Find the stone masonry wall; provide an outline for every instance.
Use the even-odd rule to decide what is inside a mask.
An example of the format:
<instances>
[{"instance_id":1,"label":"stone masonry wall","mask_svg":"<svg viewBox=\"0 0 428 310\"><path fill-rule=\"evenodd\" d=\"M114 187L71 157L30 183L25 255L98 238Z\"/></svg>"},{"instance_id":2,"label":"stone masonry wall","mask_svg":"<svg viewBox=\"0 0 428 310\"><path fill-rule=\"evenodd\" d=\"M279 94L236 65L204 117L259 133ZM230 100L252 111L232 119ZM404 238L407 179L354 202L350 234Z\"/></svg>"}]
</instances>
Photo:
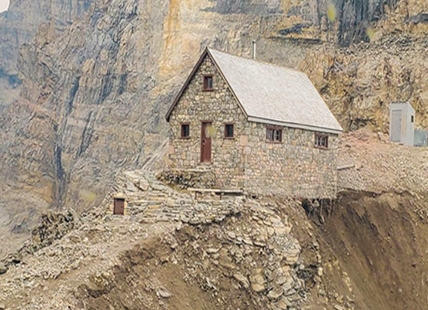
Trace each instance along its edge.
<instances>
[{"instance_id":1,"label":"stone masonry wall","mask_svg":"<svg viewBox=\"0 0 428 310\"><path fill-rule=\"evenodd\" d=\"M246 121L245 116L235 99L227 84L221 76L211 59L207 55L185 91L170 117L170 150L169 157L172 169L191 169L198 168L211 170L216 177L215 187L243 188L244 183L244 170L239 138L244 132ZM200 163L201 149L201 121L212 121L212 163ZM224 123L234 123L234 139L224 139ZM213 75L213 91L203 91L203 85L204 75ZM190 123L190 137L186 139L181 138L181 123Z\"/></svg>"},{"instance_id":2,"label":"stone masonry wall","mask_svg":"<svg viewBox=\"0 0 428 310\"><path fill-rule=\"evenodd\" d=\"M284 127L282 129L282 143L266 142L266 125L258 123L248 123L246 131L248 138L248 142L243 151L245 155L246 177L245 189L250 193L262 195L275 195L308 198L336 198L337 186L337 158L338 136L330 134L328 140L329 145L328 149L314 148L315 133L311 131Z\"/></svg>"},{"instance_id":3,"label":"stone masonry wall","mask_svg":"<svg viewBox=\"0 0 428 310\"><path fill-rule=\"evenodd\" d=\"M207 56L195 74L170 117L170 168L175 170L186 169L208 169L215 177L214 186L218 188L244 188L249 194L290 196L306 198L335 198L337 182L336 163L338 140L338 135L329 135L329 149L314 148L314 132L305 130L283 127L283 137L281 143L271 143L266 141L266 124L247 122L245 115L236 101L226 82L224 81L211 59ZM212 163L200 163L201 145L201 121L212 121ZM214 91L203 91L203 81L204 75L213 75ZM224 139L224 123L234 123L234 139ZM181 138L181 123L190 123L190 137L185 139Z\"/></svg>"}]
</instances>

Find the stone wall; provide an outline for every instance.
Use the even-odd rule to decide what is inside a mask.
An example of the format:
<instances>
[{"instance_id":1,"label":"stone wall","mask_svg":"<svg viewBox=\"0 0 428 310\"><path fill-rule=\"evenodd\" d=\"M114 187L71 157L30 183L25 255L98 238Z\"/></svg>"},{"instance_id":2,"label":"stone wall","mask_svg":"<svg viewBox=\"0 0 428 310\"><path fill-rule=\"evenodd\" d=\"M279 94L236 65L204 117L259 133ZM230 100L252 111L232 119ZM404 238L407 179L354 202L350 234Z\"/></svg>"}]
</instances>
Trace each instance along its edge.
<instances>
[{"instance_id":1,"label":"stone wall","mask_svg":"<svg viewBox=\"0 0 428 310\"><path fill-rule=\"evenodd\" d=\"M211 59L207 56L190 82L170 117L170 151L169 156L171 163L171 168L182 169L192 169L197 167L203 169L210 169L217 176L215 186L241 188L243 187L244 170L239 138L245 131L246 117L236 101L227 84L221 76ZM200 163L201 149L201 121L212 121L212 163ZM224 123L234 123L234 139L224 139ZM203 85L204 75L213 75L213 91L203 91ZM181 138L181 123L190 123L190 137L185 139Z\"/></svg>"},{"instance_id":2,"label":"stone wall","mask_svg":"<svg viewBox=\"0 0 428 310\"><path fill-rule=\"evenodd\" d=\"M282 127L282 143L266 142L266 125L258 123L248 123L246 132L248 136L248 143L244 146L246 179L245 188L248 192L261 195L273 195L290 196L306 198L335 198L337 189L337 158L338 136L330 134L328 140L328 149L314 148L315 133L311 131Z\"/></svg>"},{"instance_id":3,"label":"stone wall","mask_svg":"<svg viewBox=\"0 0 428 310\"><path fill-rule=\"evenodd\" d=\"M224 81L211 59L207 56L195 74L170 117L170 167L175 171L190 169L210 170L215 177L214 187L243 188L250 194L292 196L306 198L335 198L337 182L336 163L338 135L329 135L329 149L314 148L315 132L283 127L282 143L271 143L266 141L266 124L247 122L245 115L236 101L226 82ZM201 145L201 121L212 121L212 163L200 163ZM204 75L212 75L214 80L214 91L203 91L203 84ZM224 138L224 123L234 123L234 139L228 139ZM190 138L181 138L181 123L190 123Z\"/></svg>"}]
</instances>

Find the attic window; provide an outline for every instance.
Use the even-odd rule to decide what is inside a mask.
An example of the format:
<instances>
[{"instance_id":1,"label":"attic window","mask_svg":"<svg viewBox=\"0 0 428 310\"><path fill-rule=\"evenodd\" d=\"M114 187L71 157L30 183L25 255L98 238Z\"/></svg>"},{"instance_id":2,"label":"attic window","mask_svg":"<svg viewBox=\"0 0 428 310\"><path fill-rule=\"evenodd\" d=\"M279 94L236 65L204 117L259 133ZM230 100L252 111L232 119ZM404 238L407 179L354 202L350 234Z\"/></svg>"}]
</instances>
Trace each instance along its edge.
<instances>
[{"instance_id":1,"label":"attic window","mask_svg":"<svg viewBox=\"0 0 428 310\"><path fill-rule=\"evenodd\" d=\"M225 128L224 135L225 138L229 138L230 139L234 137L234 124L228 123L230 124L225 124Z\"/></svg>"},{"instance_id":2,"label":"attic window","mask_svg":"<svg viewBox=\"0 0 428 310\"><path fill-rule=\"evenodd\" d=\"M315 147L320 148L328 148L328 135L324 134L315 133Z\"/></svg>"},{"instance_id":3,"label":"attic window","mask_svg":"<svg viewBox=\"0 0 428 310\"><path fill-rule=\"evenodd\" d=\"M189 123L184 123L182 124L181 125L181 138L189 138L190 136L190 127Z\"/></svg>"},{"instance_id":4,"label":"attic window","mask_svg":"<svg viewBox=\"0 0 428 310\"><path fill-rule=\"evenodd\" d=\"M266 132L266 140L270 142L282 142L282 130L281 128L273 127L267 127Z\"/></svg>"},{"instance_id":5,"label":"attic window","mask_svg":"<svg viewBox=\"0 0 428 310\"><path fill-rule=\"evenodd\" d=\"M213 89L213 76L211 75L206 75L208 76L204 76L204 79L203 90L208 91L212 91Z\"/></svg>"},{"instance_id":6,"label":"attic window","mask_svg":"<svg viewBox=\"0 0 428 310\"><path fill-rule=\"evenodd\" d=\"M414 116L412 114L411 119L411 123L414 123Z\"/></svg>"}]
</instances>

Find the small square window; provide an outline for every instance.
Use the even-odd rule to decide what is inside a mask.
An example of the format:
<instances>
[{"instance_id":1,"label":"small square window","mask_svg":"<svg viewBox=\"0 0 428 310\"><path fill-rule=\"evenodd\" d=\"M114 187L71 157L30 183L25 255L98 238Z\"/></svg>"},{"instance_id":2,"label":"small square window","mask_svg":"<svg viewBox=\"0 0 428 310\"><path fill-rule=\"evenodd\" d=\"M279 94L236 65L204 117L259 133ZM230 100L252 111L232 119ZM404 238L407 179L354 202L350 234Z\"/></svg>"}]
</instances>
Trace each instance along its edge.
<instances>
[{"instance_id":1,"label":"small square window","mask_svg":"<svg viewBox=\"0 0 428 310\"><path fill-rule=\"evenodd\" d=\"M266 131L266 140L272 142L282 142L282 129L270 127L268 127Z\"/></svg>"},{"instance_id":2,"label":"small square window","mask_svg":"<svg viewBox=\"0 0 428 310\"><path fill-rule=\"evenodd\" d=\"M233 138L234 136L234 125L232 124L225 124L225 128L224 137L227 138Z\"/></svg>"},{"instance_id":3,"label":"small square window","mask_svg":"<svg viewBox=\"0 0 428 310\"><path fill-rule=\"evenodd\" d=\"M315 147L322 148L328 148L328 135L323 134L315 133L315 144L314 142Z\"/></svg>"},{"instance_id":4,"label":"small square window","mask_svg":"<svg viewBox=\"0 0 428 310\"><path fill-rule=\"evenodd\" d=\"M213 90L213 76L204 76L204 87L203 89L208 91Z\"/></svg>"},{"instance_id":5,"label":"small square window","mask_svg":"<svg viewBox=\"0 0 428 310\"><path fill-rule=\"evenodd\" d=\"M181 138L189 138L190 136L190 125L187 123L183 124L181 124Z\"/></svg>"}]
</instances>

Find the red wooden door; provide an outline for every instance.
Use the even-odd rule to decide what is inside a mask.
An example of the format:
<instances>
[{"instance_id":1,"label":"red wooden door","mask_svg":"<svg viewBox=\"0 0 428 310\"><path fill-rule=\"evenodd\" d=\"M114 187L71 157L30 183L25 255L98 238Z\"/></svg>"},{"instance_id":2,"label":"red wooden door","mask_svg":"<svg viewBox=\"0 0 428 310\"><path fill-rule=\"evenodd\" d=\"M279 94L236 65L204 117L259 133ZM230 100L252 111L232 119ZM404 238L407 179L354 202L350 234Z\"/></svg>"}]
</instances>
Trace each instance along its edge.
<instances>
[{"instance_id":1,"label":"red wooden door","mask_svg":"<svg viewBox=\"0 0 428 310\"><path fill-rule=\"evenodd\" d=\"M209 128L213 125L212 124L211 122L202 122L201 133L201 162L211 162L211 137L209 132Z\"/></svg>"},{"instance_id":2,"label":"red wooden door","mask_svg":"<svg viewBox=\"0 0 428 310\"><path fill-rule=\"evenodd\" d=\"M114 209L113 214L118 215L124 215L125 201L124 199L119 198L115 198L114 201Z\"/></svg>"}]
</instances>

